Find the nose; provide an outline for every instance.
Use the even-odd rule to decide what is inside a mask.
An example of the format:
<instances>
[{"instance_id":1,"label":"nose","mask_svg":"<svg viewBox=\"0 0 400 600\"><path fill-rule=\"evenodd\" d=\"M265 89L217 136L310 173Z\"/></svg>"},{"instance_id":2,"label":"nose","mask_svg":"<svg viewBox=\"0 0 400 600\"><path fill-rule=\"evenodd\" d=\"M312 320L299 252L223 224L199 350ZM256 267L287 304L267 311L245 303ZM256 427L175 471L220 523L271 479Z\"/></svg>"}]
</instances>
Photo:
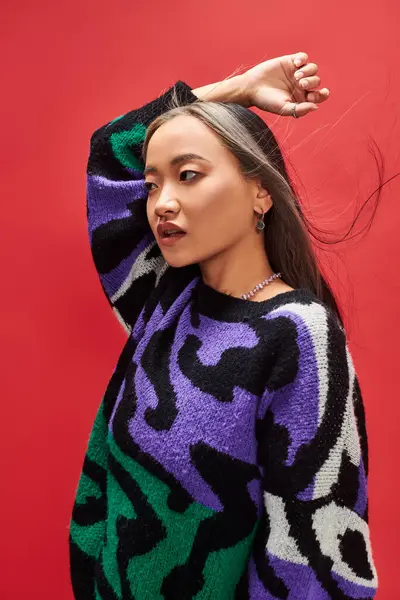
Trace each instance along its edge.
<instances>
[{"instance_id":1,"label":"nose","mask_svg":"<svg viewBox=\"0 0 400 600\"><path fill-rule=\"evenodd\" d=\"M176 198L171 197L171 195L167 196L165 193L160 195L155 205L154 210L156 215L160 218L167 216L175 215L179 213L180 207L179 203Z\"/></svg>"}]
</instances>

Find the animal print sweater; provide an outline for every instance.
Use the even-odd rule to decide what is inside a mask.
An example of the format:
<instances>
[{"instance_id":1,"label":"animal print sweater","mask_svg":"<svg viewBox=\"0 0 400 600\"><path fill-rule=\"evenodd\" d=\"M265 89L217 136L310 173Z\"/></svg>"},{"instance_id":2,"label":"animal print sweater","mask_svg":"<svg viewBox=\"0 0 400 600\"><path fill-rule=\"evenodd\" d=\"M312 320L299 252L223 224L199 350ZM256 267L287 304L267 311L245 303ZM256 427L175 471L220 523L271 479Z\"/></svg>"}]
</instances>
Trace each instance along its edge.
<instances>
[{"instance_id":1,"label":"animal print sweater","mask_svg":"<svg viewBox=\"0 0 400 600\"><path fill-rule=\"evenodd\" d=\"M141 149L147 125L168 107L174 88L182 104L197 100L190 87L180 80L157 99L108 123L93 133L88 164L87 211L91 249L103 289L114 312L127 332L127 338L98 410L88 444L74 504L69 535L71 580L76 600L292 600L369 599L375 596L378 581L370 541L367 492L368 452L363 400L344 331L335 315L306 289L291 290L259 303L227 296L203 283L197 265L177 270L166 265L148 225Z\"/></svg>"}]
</instances>

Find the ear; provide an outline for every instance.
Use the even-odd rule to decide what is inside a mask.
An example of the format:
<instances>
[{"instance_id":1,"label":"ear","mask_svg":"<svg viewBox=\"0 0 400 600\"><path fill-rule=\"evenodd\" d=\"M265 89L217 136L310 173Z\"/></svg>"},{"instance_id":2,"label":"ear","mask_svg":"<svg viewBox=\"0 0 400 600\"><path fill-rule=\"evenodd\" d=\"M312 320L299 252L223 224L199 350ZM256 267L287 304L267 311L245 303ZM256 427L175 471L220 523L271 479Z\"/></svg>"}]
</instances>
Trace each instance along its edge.
<instances>
[{"instance_id":1,"label":"ear","mask_svg":"<svg viewBox=\"0 0 400 600\"><path fill-rule=\"evenodd\" d=\"M257 184L257 189L254 207L254 211L258 213L266 213L271 207L273 203L272 197L268 190L264 189L261 184Z\"/></svg>"}]
</instances>

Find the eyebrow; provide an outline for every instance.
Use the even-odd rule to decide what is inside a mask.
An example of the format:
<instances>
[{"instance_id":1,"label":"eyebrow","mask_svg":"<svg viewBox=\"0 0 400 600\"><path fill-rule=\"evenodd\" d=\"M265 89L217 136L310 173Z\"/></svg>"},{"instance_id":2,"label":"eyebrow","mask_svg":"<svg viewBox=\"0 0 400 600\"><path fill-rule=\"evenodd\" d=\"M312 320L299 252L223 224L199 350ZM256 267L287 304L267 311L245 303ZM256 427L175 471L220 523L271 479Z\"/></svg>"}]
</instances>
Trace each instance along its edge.
<instances>
[{"instance_id":1,"label":"eyebrow","mask_svg":"<svg viewBox=\"0 0 400 600\"><path fill-rule=\"evenodd\" d=\"M199 155L192 153L184 153L186 154L181 154L174 157L170 162L170 166L175 166L179 164L193 160L199 160L204 161L210 163L210 161ZM157 173L158 171L156 167L149 165L144 170L143 176L150 173Z\"/></svg>"}]
</instances>

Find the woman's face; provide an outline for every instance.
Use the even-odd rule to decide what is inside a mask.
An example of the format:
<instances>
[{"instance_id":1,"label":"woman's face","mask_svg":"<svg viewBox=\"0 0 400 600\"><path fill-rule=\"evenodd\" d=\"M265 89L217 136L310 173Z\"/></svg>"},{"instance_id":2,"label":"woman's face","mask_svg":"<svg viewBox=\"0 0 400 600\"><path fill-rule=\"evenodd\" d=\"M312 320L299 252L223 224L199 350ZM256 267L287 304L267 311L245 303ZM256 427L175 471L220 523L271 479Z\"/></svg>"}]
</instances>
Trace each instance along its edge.
<instances>
[{"instance_id":1,"label":"woman's face","mask_svg":"<svg viewBox=\"0 0 400 600\"><path fill-rule=\"evenodd\" d=\"M148 189L147 214L150 226L167 263L175 268L208 260L226 251L247 236L256 236L254 211L256 206L257 187L255 182L245 179L241 172L236 157L222 145L217 135L196 117L180 115L163 124L153 135L148 145L145 172L146 185ZM168 226L178 226L185 234L168 236L157 227L164 222Z\"/></svg>"}]
</instances>

